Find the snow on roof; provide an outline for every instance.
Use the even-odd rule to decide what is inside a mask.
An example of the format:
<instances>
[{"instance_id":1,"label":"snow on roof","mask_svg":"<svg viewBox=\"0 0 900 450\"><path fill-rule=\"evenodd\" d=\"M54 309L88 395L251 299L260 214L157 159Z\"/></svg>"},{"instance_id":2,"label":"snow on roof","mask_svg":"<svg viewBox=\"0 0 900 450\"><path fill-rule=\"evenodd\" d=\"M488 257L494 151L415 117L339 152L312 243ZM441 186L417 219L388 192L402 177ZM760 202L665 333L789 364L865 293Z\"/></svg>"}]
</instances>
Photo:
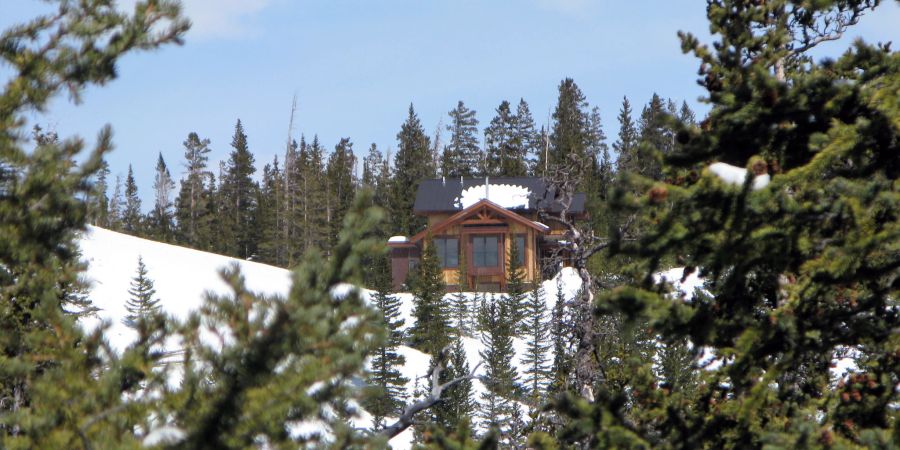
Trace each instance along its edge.
<instances>
[{"instance_id":1,"label":"snow on roof","mask_svg":"<svg viewBox=\"0 0 900 450\"><path fill-rule=\"evenodd\" d=\"M401 236L397 235L399 236L393 236L388 239L388 243L405 243L409 241L407 236Z\"/></svg>"},{"instance_id":2,"label":"snow on roof","mask_svg":"<svg viewBox=\"0 0 900 450\"><path fill-rule=\"evenodd\" d=\"M516 209L527 208L529 204L530 189L520 185L504 184L482 184L469 187L462 191L461 195L454 200L454 205L460 208L465 209L473 205L482 199L486 199L506 209Z\"/></svg>"},{"instance_id":3,"label":"snow on roof","mask_svg":"<svg viewBox=\"0 0 900 450\"><path fill-rule=\"evenodd\" d=\"M736 185L742 185L747 177L747 169L720 162L709 164L709 170L720 178L725 183ZM763 174L754 177L752 184L753 190L758 190L767 186L770 181L770 174Z\"/></svg>"}]
</instances>

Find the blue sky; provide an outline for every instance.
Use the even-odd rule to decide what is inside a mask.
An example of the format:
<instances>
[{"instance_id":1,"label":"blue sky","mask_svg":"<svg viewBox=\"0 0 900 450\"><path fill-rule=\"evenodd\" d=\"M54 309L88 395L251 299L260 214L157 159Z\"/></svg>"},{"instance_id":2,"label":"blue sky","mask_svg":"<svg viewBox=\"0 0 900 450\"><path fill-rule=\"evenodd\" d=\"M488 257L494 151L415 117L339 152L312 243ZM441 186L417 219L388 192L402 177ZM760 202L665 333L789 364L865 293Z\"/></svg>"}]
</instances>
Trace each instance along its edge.
<instances>
[{"instance_id":1,"label":"blue sky","mask_svg":"<svg viewBox=\"0 0 900 450\"><path fill-rule=\"evenodd\" d=\"M616 116L624 94L638 111L654 92L690 104L701 113L707 109L696 101L704 92L696 85L696 59L681 53L676 31L691 31L706 39L705 1L475 0L185 0L185 11L194 23L184 46L126 56L119 64L119 78L107 86L88 90L81 105L74 105L65 97L58 97L47 114L34 117L34 121L65 136L78 134L90 141L105 123L113 125L116 150L108 158L114 174L124 174L133 163L142 196L148 204L157 154L161 151L176 178L182 177L182 142L191 130L212 140L212 163L226 158L236 118L242 119L258 168L284 150L292 95L298 95L295 136L317 134L330 151L341 137L350 137L359 156L374 142L383 150L396 147L395 136L406 115L408 104L413 103L430 135L459 99L477 111L481 129L487 124L500 101L526 98L540 126L555 103L559 80L572 76L592 104L600 107L608 137L617 133ZM858 35L870 41L900 41L900 5L889 0L840 41L816 50L834 56ZM34 15L47 6L33 0L0 0L0 28Z\"/></svg>"}]
</instances>

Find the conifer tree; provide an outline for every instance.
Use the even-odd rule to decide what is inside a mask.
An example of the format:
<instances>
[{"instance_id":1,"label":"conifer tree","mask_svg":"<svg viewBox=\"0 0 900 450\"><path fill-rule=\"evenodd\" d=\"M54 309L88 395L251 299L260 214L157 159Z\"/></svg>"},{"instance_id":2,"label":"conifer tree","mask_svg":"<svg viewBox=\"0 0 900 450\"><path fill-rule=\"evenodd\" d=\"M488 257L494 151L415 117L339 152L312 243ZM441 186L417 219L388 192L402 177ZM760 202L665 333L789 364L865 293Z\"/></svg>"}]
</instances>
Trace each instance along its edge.
<instances>
[{"instance_id":1,"label":"conifer tree","mask_svg":"<svg viewBox=\"0 0 900 450\"><path fill-rule=\"evenodd\" d=\"M122 229L122 211L124 204L121 177L117 174L112 195L110 198L108 218L108 225L111 230L118 231Z\"/></svg>"},{"instance_id":2,"label":"conifer tree","mask_svg":"<svg viewBox=\"0 0 900 450\"><path fill-rule=\"evenodd\" d=\"M330 240L328 248L336 241L338 232L342 228L344 216L349 209L354 197L355 189L354 171L355 165L355 158L352 148L352 143L349 138L342 138L329 158L326 170L326 181L329 187L328 195L329 199L328 203L330 210L328 215L329 221L329 232Z\"/></svg>"},{"instance_id":3,"label":"conifer tree","mask_svg":"<svg viewBox=\"0 0 900 450\"><path fill-rule=\"evenodd\" d=\"M94 225L100 227L109 228L109 202L110 200L108 195L110 170L107 162L103 160L97 173L96 178L91 194L89 205L89 222Z\"/></svg>"},{"instance_id":4,"label":"conifer tree","mask_svg":"<svg viewBox=\"0 0 900 450\"><path fill-rule=\"evenodd\" d=\"M282 221L283 180L277 154L272 163L264 166L262 184L258 192L257 206L258 205L256 222L258 226L259 239L258 250L258 257L260 261L282 267L286 265L285 243L282 239L283 234Z\"/></svg>"},{"instance_id":5,"label":"conifer tree","mask_svg":"<svg viewBox=\"0 0 900 450\"><path fill-rule=\"evenodd\" d=\"M148 320L150 316L158 312L160 307L158 298L154 298L156 294L153 281L148 275L148 271L142 258L139 254L135 278L132 279L128 292L130 296L125 304L125 308L128 313L123 320L124 324L132 328L138 328L139 322Z\"/></svg>"},{"instance_id":6,"label":"conifer tree","mask_svg":"<svg viewBox=\"0 0 900 450\"><path fill-rule=\"evenodd\" d=\"M457 269L457 291L451 295L451 313L456 332L462 336L472 336L473 332L472 315L472 310L467 292L469 288L468 281L468 275L466 265L465 252L461 252L459 258Z\"/></svg>"},{"instance_id":7,"label":"conifer tree","mask_svg":"<svg viewBox=\"0 0 900 450\"><path fill-rule=\"evenodd\" d=\"M475 116L476 112L466 107L461 99L455 108L448 113L451 119L446 128L450 133L450 139L448 145L444 148L442 160L442 175L446 177L468 177L480 175L483 171L484 157L479 147L478 136L478 121Z\"/></svg>"},{"instance_id":8,"label":"conifer tree","mask_svg":"<svg viewBox=\"0 0 900 450\"><path fill-rule=\"evenodd\" d=\"M254 158L248 147L247 138L239 118L236 123L231 145L233 149L227 162L224 177L220 177L220 207L219 214L221 214L220 238L226 253L241 258L246 258L255 254L258 242L257 211L258 186L251 176L257 170L254 166Z\"/></svg>"},{"instance_id":9,"label":"conifer tree","mask_svg":"<svg viewBox=\"0 0 900 450\"><path fill-rule=\"evenodd\" d=\"M392 183L390 207L392 220L395 224L395 233L411 236L420 230L424 223L423 218L413 215L413 205L419 184L424 179L434 177L435 173L435 167L429 151L429 139L426 135L411 103L407 118L397 135L398 149L395 159L395 175Z\"/></svg>"},{"instance_id":10,"label":"conifer tree","mask_svg":"<svg viewBox=\"0 0 900 450\"><path fill-rule=\"evenodd\" d=\"M531 292L526 303L522 330L521 334L526 343L526 350L521 359L523 366L523 385L531 406L535 408L540 407L546 398L549 381L551 375L548 363L548 352L550 348L550 318L547 313L545 294L541 283L537 283Z\"/></svg>"},{"instance_id":11,"label":"conifer tree","mask_svg":"<svg viewBox=\"0 0 900 450\"><path fill-rule=\"evenodd\" d=\"M422 351L435 357L450 343L451 327L448 308L443 299L445 287L441 270L435 247L429 238L426 242L418 268L412 282L412 290L414 307L413 314L415 321L409 331L411 344Z\"/></svg>"},{"instance_id":12,"label":"conifer tree","mask_svg":"<svg viewBox=\"0 0 900 450\"><path fill-rule=\"evenodd\" d=\"M633 121L631 107L627 97L623 97L622 106L618 114L619 131L617 139L613 146L616 155L617 173L636 170L638 162L636 153L639 137L637 129Z\"/></svg>"},{"instance_id":13,"label":"conifer tree","mask_svg":"<svg viewBox=\"0 0 900 450\"><path fill-rule=\"evenodd\" d=\"M118 58L137 49L149 50L181 39L188 25L172 2L154 2L154 12L148 15L146 2L137 2L131 15L105 2L48 2L45 14L0 32L0 56L6 75L0 93L0 191L0 242L0 284L3 288L0 303L0 423L0 448L137 448L140 444L132 422L123 411L140 416L146 409L138 403L126 405L122 399L134 396L137 385L129 374L140 374L147 361L127 348L121 356L106 353L102 332L87 334L69 311L81 268L75 237L88 220L84 199L91 195L91 179L101 168L102 157L112 149L111 128L105 126L96 137L94 149L83 158L84 139L38 140L34 148L24 149L23 128L36 111L46 111L52 100L65 92L77 101L90 85L102 85L115 79Z\"/></svg>"},{"instance_id":14,"label":"conifer tree","mask_svg":"<svg viewBox=\"0 0 900 450\"><path fill-rule=\"evenodd\" d=\"M515 127L512 142L521 147L520 151L525 162L525 172L519 174L518 167L508 175L515 176L525 175L529 173L534 174L534 168L537 164L537 160L542 149L541 133L537 132L534 120L527 102L521 97L515 111Z\"/></svg>"},{"instance_id":15,"label":"conifer tree","mask_svg":"<svg viewBox=\"0 0 900 450\"><path fill-rule=\"evenodd\" d=\"M324 149L320 143L318 136L314 136L313 140L308 149L308 158L303 170L301 194L304 198L302 205L302 230L304 238L304 251L314 248L322 250L327 248L330 237L328 233L329 228L327 204L329 194L326 183L321 182L325 175L325 164Z\"/></svg>"},{"instance_id":16,"label":"conifer tree","mask_svg":"<svg viewBox=\"0 0 900 450\"><path fill-rule=\"evenodd\" d=\"M569 340L569 332L568 328L570 325L566 312L566 299L563 290L561 279L557 279L557 289L554 307L552 313L552 322L551 333L553 348L553 353L551 389L552 392L563 392L569 389L572 366Z\"/></svg>"},{"instance_id":17,"label":"conifer tree","mask_svg":"<svg viewBox=\"0 0 900 450\"><path fill-rule=\"evenodd\" d=\"M571 78L566 78L560 83L558 102L553 114L553 127L549 136L551 151L549 155L549 165L553 168L565 168L574 172L573 179L583 179L584 170L590 163L588 146L591 142L589 117L584 94Z\"/></svg>"},{"instance_id":18,"label":"conifer tree","mask_svg":"<svg viewBox=\"0 0 900 450\"><path fill-rule=\"evenodd\" d=\"M366 409L373 417L373 425L376 430L383 427L385 417L399 415L404 404L405 394L405 386L408 380L402 376L398 369L405 362L405 358L397 352L397 347L403 343L404 334L401 329L405 322L400 317L400 300L391 293L391 277L389 257L385 254L374 258L375 263L374 290L372 297L373 304L380 313L387 337L375 350L367 376L369 385L377 389L368 396L365 403Z\"/></svg>"},{"instance_id":19,"label":"conifer tree","mask_svg":"<svg viewBox=\"0 0 900 450\"><path fill-rule=\"evenodd\" d=\"M479 415L487 428L500 434L502 442L504 437L508 437L510 423L513 413L513 402L518 388L516 369L511 365L514 355L511 324L508 318L511 314L506 303L495 299L492 294L490 299L482 302L479 315L480 326L482 330L481 339L484 348L480 354L484 363L485 391L481 396L479 406Z\"/></svg>"},{"instance_id":20,"label":"conifer tree","mask_svg":"<svg viewBox=\"0 0 900 450\"><path fill-rule=\"evenodd\" d=\"M649 177L630 177L615 207L657 225L634 241L619 238L612 247L635 260L626 272L634 284L614 290L598 306L621 313L629 327L646 323L668 343L688 339L696 347L706 347L718 364L699 372L695 403L676 389L660 389L652 360L633 369L626 389L636 394L631 413L617 416L621 403L615 396L598 397L591 404L569 398L558 405L579 423L565 430L568 439L589 446L617 445L680 448L701 445L708 447L861 448L890 447L897 437L897 392L898 340L890 337L900 324L895 312L900 203L895 184L900 172L897 156L900 79L900 56L885 45L871 45L859 40L834 59L815 60L808 52L819 43L837 39L878 2L845 2L797 3L786 1L747 2L724 0L707 4L713 45L702 45L695 35L681 33L682 48L700 58L701 85L707 90L711 109L698 128L669 118L678 146L663 159L665 174L681 175L660 182ZM705 279L705 289L688 301L674 299L652 277L670 257L685 266L683 278L696 271ZM831 370L847 347L865 354L840 375ZM723 168L745 176L723 177Z\"/></svg>"},{"instance_id":21,"label":"conifer tree","mask_svg":"<svg viewBox=\"0 0 900 450\"><path fill-rule=\"evenodd\" d=\"M466 379L451 387L444 393L441 406L434 410L434 423L445 430L454 430L464 423L470 422L477 406L472 395L472 380ZM449 359L449 366L444 381L468 375L470 370L462 338L459 333L454 333L452 340Z\"/></svg>"},{"instance_id":22,"label":"conifer tree","mask_svg":"<svg viewBox=\"0 0 900 450\"><path fill-rule=\"evenodd\" d=\"M184 149L186 176L181 181L181 187L176 203L176 214L179 239L192 247L205 249L212 230L210 230L212 217L209 210L209 197L205 194L208 187L204 183L213 175L207 169L208 155L210 151L210 139L201 139L197 133L191 131L183 143Z\"/></svg>"},{"instance_id":23,"label":"conifer tree","mask_svg":"<svg viewBox=\"0 0 900 450\"><path fill-rule=\"evenodd\" d=\"M122 229L127 233L137 235L143 231L143 217L141 211L141 200L138 195L138 188L134 178L132 167L133 166L129 165L128 172L126 179L124 191L125 200L122 218Z\"/></svg>"},{"instance_id":24,"label":"conifer tree","mask_svg":"<svg viewBox=\"0 0 900 450\"><path fill-rule=\"evenodd\" d=\"M506 311L510 314L508 318L510 322L510 329L513 335L517 335L522 326L522 322L525 317L525 305L527 301L527 296L525 282L525 269L519 260L520 255L525 249L519 249L514 239L511 239L509 245L510 250L507 263L506 284L506 293L500 300L506 304Z\"/></svg>"},{"instance_id":25,"label":"conifer tree","mask_svg":"<svg viewBox=\"0 0 900 450\"><path fill-rule=\"evenodd\" d=\"M527 146L530 140L527 125L520 130L518 118L511 110L510 102L503 100L496 110L496 115L485 130L485 173L494 176L524 176L527 172L526 158L528 150ZM520 103L520 107L527 111L527 104Z\"/></svg>"},{"instance_id":26,"label":"conifer tree","mask_svg":"<svg viewBox=\"0 0 900 450\"><path fill-rule=\"evenodd\" d=\"M157 162L153 187L155 196L154 206L148 218L148 232L153 238L164 242L172 240L174 231L174 215L172 209L171 193L175 186L174 182L163 158L160 152Z\"/></svg>"}]
</instances>

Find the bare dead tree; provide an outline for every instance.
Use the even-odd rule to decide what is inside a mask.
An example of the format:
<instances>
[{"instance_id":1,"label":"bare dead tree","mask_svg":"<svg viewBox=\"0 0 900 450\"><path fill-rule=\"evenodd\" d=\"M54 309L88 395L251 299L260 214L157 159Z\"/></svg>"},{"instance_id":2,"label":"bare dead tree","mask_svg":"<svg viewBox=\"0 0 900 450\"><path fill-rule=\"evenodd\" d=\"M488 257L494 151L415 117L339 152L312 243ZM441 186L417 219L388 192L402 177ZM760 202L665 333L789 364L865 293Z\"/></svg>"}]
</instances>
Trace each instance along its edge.
<instances>
[{"instance_id":1,"label":"bare dead tree","mask_svg":"<svg viewBox=\"0 0 900 450\"><path fill-rule=\"evenodd\" d=\"M591 257L609 247L611 241L608 237L596 235L593 230L577 222L570 212L578 188L581 184L584 164L577 155L570 155L570 160L549 169L544 179L547 188L544 197L540 203L539 214L541 220L551 221L561 225L565 230L561 244L551 252L550 261L557 266L566 258L581 277L581 287L580 294L566 304L573 320L572 329L575 351L574 360L575 368L575 387L581 396L589 400L594 400L593 387L603 380L603 369L599 360L596 346L598 335L597 324L593 312L595 293L602 287L589 270L588 263ZM625 236L631 228L633 217L620 224L620 235Z\"/></svg>"},{"instance_id":2,"label":"bare dead tree","mask_svg":"<svg viewBox=\"0 0 900 450\"><path fill-rule=\"evenodd\" d=\"M477 364L467 375L457 377L444 383L440 383L440 375L445 369L446 362L449 358L451 348L448 344L440 353L434 366L427 375L431 380L431 392L423 399L408 405L398 419L392 424L381 430L379 434L389 439L395 437L414 424L415 416L420 413L436 405L442 400L442 396L445 391L463 381L478 378L475 374L480 367L482 363Z\"/></svg>"}]
</instances>

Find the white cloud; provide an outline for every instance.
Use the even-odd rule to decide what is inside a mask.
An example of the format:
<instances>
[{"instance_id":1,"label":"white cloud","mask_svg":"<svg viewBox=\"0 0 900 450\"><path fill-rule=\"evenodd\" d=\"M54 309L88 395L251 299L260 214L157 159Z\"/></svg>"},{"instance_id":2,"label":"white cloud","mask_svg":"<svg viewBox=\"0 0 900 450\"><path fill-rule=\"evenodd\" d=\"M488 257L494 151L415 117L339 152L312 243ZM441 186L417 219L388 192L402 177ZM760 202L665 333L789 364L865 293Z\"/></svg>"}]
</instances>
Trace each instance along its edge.
<instances>
[{"instance_id":1,"label":"white cloud","mask_svg":"<svg viewBox=\"0 0 900 450\"><path fill-rule=\"evenodd\" d=\"M250 18L264 9L271 4L273 0L182 0L184 15L191 20L192 26L187 38L204 39L229 38L239 38L254 34L260 31L249 22ZM131 11L138 0L122 0L119 6L127 11Z\"/></svg>"},{"instance_id":2,"label":"white cloud","mask_svg":"<svg viewBox=\"0 0 900 450\"><path fill-rule=\"evenodd\" d=\"M271 0L187 0L183 2L185 15L193 22L193 26L188 35L201 38L228 38L243 37L258 32L252 24L248 23L248 19L271 4Z\"/></svg>"}]
</instances>

